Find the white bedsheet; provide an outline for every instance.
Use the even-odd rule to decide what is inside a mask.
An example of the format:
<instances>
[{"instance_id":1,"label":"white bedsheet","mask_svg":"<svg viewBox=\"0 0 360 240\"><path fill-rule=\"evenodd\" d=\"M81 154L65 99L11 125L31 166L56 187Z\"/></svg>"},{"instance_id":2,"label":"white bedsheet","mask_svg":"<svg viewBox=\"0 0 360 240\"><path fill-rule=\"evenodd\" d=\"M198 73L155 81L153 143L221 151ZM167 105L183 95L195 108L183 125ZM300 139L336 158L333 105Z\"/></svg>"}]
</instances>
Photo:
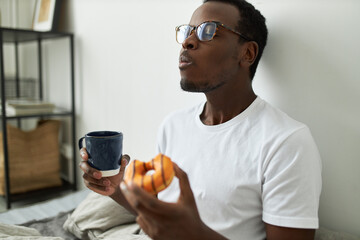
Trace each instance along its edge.
<instances>
[{"instance_id":1,"label":"white bedsheet","mask_svg":"<svg viewBox=\"0 0 360 240\"><path fill-rule=\"evenodd\" d=\"M78 206L81 201L89 194L90 190L84 189L79 191L70 193L62 197L47 201L35 204L30 206L13 209L3 213L0 213L0 222L8 224L22 224L28 222L32 220L39 220L47 218L56 216L59 212L67 212L73 209Z\"/></svg>"}]
</instances>

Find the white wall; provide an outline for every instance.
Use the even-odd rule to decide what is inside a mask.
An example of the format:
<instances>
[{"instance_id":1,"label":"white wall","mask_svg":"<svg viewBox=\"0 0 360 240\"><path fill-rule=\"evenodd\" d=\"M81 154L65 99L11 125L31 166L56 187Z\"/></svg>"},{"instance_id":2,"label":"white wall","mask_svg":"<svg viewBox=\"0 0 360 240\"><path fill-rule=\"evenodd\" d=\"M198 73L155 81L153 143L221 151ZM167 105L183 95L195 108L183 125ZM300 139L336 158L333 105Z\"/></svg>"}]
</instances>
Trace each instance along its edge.
<instances>
[{"instance_id":1,"label":"white wall","mask_svg":"<svg viewBox=\"0 0 360 240\"><path fill-rule=\"evenodd\" d=\"M32 18L33 16L32 11L34 8L35 0L0 0L0 26L10 28L19 28L30 29L32 25ZM15 50L13 44L7 44L4 48L4 56L6 60L4 63L5 65L5 76L15 76L15 61L14 52ZM23 51L21 46L19 52Z\"/></svg>"},{"instance_id":2,"label":"white wall","mask_svg":"<svg viewBox=\"0 0 360 240\"><path fill-rule=\"evenodd\" d=\"M256 93L293 117L307 124L311 129L323 158L323 190L320 205L320 225L331 229L348 232L360 236L360 110L358 105L360 92L359 42L360 2L356 0L291 0L250 0L266 17L270 34L268 44L254 81ZM156 130L165 115L171 111L182 107L191 105L203 99L202 95L185 93L180 90L177 63L180 46L175 41L174 27L179 24L188 22L193 11L202 2L191 0L154 1L140 0L127 1L123 0L66 0L66 30L74 31L76 38L76 73L78 128L78 137L89 131L103 129L119 130L124 132L124 150L134 158L146 160L152 157L155 150ZM56 78L56 69L47 72L52 78ZM58 50L53 50L63 58L61 42Z\"/></svg>"},{"instance_id":3,"label":"white wall","mask_svg":"<svg viewBox=\"0 0 360 240\"><path fill-rule=\"evenodd\" d=\"M359 103L360 91L360 50L358 46L360 42L360 2L356 0L334 1L325 1L321 0L311 1L296 0L288 1L257 1L252 1L266 16L270 32L268 45L254 84L257 93L295 118L306 123L311 129L320 151L323 163L323 188L320 205L320 223L330 228L354 233L360 236L360 111Z\"/></svg>"},{"instance_id":4,"label":"white wall","mask_svg":"<svg viewBox=\"0 0 360 240\"><path fill-rule=\"evenodd\" d=\"M317 142L323 159L323 189L319 214L321 225L333 229L360 235L360 147L360 110L358 105L360 89L359 42L360 2L355 0L332 1L316 0L288 0L252 0L251 2L266 16L270 34L268 45L258 71L254 84L257 94L285 111L291 116L305 123L310 127ZM183 93L180 89L177 60L180 47L175 41L174 27L179 24L188 22L193 11L202 2L193 0L179 1L148 1L144 0L128 1L105 0L101 2L93 0L70 1L69 8L70 13L69 28L75 32L77 41L77 81L79 89L78 111L79 117L79 135L91 130L102 129L115 129L123 131L125 135L125 151L135 158L146 160L152 157L155 144L156 130L162 119L167 113L180 107L187 106L204 98L200 95Z\"/></svg>"},{"instance_id":5,"label":"white wall","mask_svg":"<svg viewBox=\"0 0 360 240\"><path fill-rule=\"evenodd\" d=\"M180 90L179 83L179 75L177 67L179 46L175 41L175 25L188 21L194 8L198 6L200 2L190 1L121 1L109 0L100 2L93 0L78 0L69 2L71 14L69 28L75 32L76 36L77 66L78 100L78 120L79 134L83 134L87 131L105 129L119 130L124 132L124 150L134 158L145 160L150 159L155 154L156 140L156 129L166 114L173 110L183 106L193 104L204 96L185 93Z\"/></svg>"},{"instance_id":6,"label":"white wall","mask_svg":"<svg viewBox=\"0 0 360 240\"><path fill-rule=\"evenodd\" d=\"M33 11L32 10L34 9L36 0L0 0L0 8L1 18L0 22L2 27L19 28L31 28L32 24L33 15Z\"/></svg>"}]
</instances>

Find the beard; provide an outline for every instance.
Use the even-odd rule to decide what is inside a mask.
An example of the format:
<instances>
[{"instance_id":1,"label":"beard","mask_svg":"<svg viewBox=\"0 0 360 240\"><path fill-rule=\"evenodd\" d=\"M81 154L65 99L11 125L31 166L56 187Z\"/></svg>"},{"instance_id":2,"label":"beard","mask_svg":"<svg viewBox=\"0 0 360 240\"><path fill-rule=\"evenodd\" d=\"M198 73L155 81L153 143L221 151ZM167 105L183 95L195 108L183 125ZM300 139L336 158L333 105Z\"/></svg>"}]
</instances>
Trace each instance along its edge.
<instances>
[{"instance_id":1,"label":"beard","mask_svg":"<svg viewBox=\"0 0 360 240\"><path fill-rule=\"evenodd\" d=\"M189 92L197 92L206 93L210 92L219 88L226 83L224 82L226 81L221 81L217 83L210 85L212 84L202 85L196 84L193 82L185 78L181 78L180 85L182 90Z\"/></svg>"}]
</instances>

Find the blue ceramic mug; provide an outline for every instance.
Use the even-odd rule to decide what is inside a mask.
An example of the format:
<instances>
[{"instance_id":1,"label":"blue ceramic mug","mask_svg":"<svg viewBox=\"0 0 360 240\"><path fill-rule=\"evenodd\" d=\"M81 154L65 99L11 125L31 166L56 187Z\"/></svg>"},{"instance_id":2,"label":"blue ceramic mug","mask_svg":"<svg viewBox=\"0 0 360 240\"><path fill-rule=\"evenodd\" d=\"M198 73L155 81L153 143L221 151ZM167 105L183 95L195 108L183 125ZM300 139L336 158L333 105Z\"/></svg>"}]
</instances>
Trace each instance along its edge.
<instances>
[{"instance_id":1,"label":"blue ceramic mug","mask_svg":"<svg viewBox=\"0 0 360 240\"><path fill-rule=\"evenodd\" d=\"M85 146L89 157L88 160L88 164L92 167L100 171L101 171L103 177L112 176L118 174L120 169L122 155L123 141L123 135L121 132L111 131L95 131L87 133L84 137L79 138L79 149L83 148L83 141L85 138Z\"/></svg>"}]
</instances>

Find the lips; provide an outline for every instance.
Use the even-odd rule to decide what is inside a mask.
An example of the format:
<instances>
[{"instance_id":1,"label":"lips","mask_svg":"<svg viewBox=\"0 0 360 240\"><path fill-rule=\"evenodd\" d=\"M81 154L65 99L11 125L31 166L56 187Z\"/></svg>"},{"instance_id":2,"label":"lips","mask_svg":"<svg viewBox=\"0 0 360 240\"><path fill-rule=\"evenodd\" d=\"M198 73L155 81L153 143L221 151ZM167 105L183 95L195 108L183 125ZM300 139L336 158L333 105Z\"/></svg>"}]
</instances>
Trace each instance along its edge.
<instances>
[{"instance_id":1,"label":"lips","mask_svg":"<svg viewBox=\"0 0 360 240\"><path fill-rule=\"evenodd\" d=\"M184 52L180 55L179 60L179 66L180 70L182 70L188 67L193 64L193 60L192 59L187 52Z\"/></svg>"}]
</instances>

